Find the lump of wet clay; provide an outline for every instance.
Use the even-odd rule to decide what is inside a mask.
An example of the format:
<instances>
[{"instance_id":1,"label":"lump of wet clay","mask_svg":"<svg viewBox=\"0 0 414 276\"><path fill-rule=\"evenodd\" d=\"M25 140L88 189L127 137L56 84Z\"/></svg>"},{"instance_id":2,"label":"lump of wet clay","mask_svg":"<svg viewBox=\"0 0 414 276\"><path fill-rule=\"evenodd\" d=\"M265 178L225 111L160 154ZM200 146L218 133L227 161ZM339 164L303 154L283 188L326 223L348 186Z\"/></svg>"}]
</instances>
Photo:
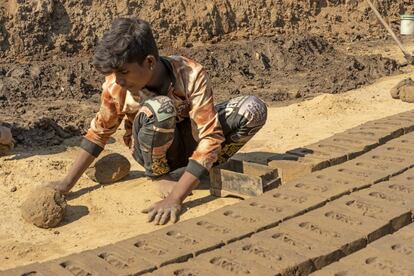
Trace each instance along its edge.
<instances>
[{"instance_id":1,"label":"lump of wet clay","mask_svg":"<svg viewBox=\"0 0 414 276\"><path fill-rule=\"evenodd\" d=\"M28 222L33 224L38 227L43 228L51 228L56 226L60 223L63 218L65 213L66 203L64 196L59 192L49 187L40 187L31 192L27 199L22 203L21 209L22 217Z\"/></svg>"},{"instance_id":2,"label":"lump of wet clay","mask_svg":"<svg viewBox=\"0 0 414 276\"><path fill-rule=\"evenodd\" d=\"M402 91L404 87L409 86L414 86L414 81L410 78L408 78L401 81L390 90L390 95L391 93L392 98L396 99L400 99L401 95L401 91Z\"/></svg>"},{"instance_id":3,"label":"lump of wet clay","mask_svg":"<svg viewBox=\"0 0 414 276\"><path fill-rule=\"evenodd\" d=\"M414 103L414 81L412 85L408 85L401 88L400 93L400 99L405 102L412 103Z\"/></svg>"},{"instance_id":4,"label":"lump of wet clay","mask_svg":"<svg viewBox=\"0 0 414 276\"><path fill-rule=\"evenodd\" d=\"M105 156L99 160L92 166L85 171L86 175L92 180L101 184L108 184L113 183L123 178L129 174L131 165L127 158L119 154L115 153L112 153Z\"/></svg>"}]
</instances>

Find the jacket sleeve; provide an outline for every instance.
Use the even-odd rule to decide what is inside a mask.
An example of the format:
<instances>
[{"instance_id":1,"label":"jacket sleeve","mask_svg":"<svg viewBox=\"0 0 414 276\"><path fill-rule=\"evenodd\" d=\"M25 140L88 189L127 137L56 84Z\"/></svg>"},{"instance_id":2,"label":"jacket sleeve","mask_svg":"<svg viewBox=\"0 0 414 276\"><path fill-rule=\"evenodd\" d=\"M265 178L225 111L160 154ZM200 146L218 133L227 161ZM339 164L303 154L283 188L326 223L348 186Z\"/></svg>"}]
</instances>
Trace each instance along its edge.
<instances>
[{"instance_id":1,"label":"jacket sleeve","mask_svg":"<svg viewBox=\"0 0 414 276\"><path fill-rule=\"evenodd\" d=\"M103 91L101 97L101 105L99 110L95 117L92 119L90 127L85 136L81 144L81 148L82 148L94 156L97 157L103 149L107 143L111 135L115 133L118 127L122 121L124 114L120 112L119 100L115 100L112 94L109 90L104 83L103 87ZM116 91L118 96L121 91Z\"/></svg>"},{"instance_id":2,"label":"jacket sleeve","mask_svg":"<svg viewBox=\"0 0 414 276\"><path fill-rule=\"evenodd\" d=\"M215 110L213 99L213 95L207 75L203 67L197 74L195 78L193 93L190 95L191 109L189 113L192 125L193 133L194 136L199 138L198 145L196 149L191 156L186 170L195 176L200 177L205 172L209 171L215 161L217 161L221 148L221 144L224 140L223 132L219 121L217 112Z\"/></svg>"}]
</instances>

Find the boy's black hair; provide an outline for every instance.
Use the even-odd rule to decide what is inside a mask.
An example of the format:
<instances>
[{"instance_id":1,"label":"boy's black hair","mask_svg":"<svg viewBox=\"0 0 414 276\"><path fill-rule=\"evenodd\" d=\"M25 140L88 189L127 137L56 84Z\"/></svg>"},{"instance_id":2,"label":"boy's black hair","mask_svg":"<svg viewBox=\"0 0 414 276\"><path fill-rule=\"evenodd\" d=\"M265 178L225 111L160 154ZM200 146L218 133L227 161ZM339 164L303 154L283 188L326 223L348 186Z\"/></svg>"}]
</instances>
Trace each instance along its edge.
<instances>
[{"instance_id":1,"label":"boy's black hair","mask_svg":"<svg viewBox=\"0 0 414 276\"><path fill-rule=\"evenodd\" d=\"M110 73L121 68L125 63L138 62L140 65L148 55L153 55L158 60L159 58L158 49L149 23L143 20L136 18L116 18L113 22L110 30L104 33L95 50L92 63L97 70L102 73Z\"/></svg>"}]
</instances>

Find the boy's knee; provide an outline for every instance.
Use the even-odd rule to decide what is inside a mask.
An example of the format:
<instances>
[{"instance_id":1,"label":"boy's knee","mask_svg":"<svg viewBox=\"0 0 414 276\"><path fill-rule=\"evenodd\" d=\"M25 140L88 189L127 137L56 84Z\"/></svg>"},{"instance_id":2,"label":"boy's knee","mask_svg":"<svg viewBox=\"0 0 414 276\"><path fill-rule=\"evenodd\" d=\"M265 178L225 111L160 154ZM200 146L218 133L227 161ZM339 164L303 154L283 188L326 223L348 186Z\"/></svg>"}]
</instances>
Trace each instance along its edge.
<instances>
[{"instance_id":1,"label":"boy's knee","mask_svg":"<svg viewBox=\"0 0 414 276\"><path fill-rule=\"evenodd\" d=\"M175 119L176 115L176 109L174 103L172 99L166 96L159 96L149 99L144 102L143 107L147 107L151 112L154 117L155 115L156 121L157 123L161 123L167 120Z\"/></svg>"},{"instance_id":2,"label":"boy's knee","mask_svg":"<svg viewBox=\"0 0 414 276\"><path fill-rule=\"evenodd\" d=\"M266 123L267 117L267 106L262 100L255 96L248 96L248 97L243 103L248 119L247 123L247 127L260 128Z\"/></svg>"},{"instance_id":3,"label":"boy's knee","mask_svg":"<svg viewBox=\"0 0 414 276\"><path fill-rule=\"evenodd\" d=\"M139 111L135 118L133 125L133 131L138 134L139 130L143 127L149 127L150 129L163 128L174 128L176 121L176 110L173 100L166 96L158 96L151 99L145 101Z\"/></svg>"},{"instance_id":4,"label":"boy's knee","mask_svg":"<svg viewBox=\"0 0 414 276\"><path fill-rule=\"evenodd\" d=\"M176 122L176 111L174 103L169 97L163 96L157 96L144 102L134 121L133 132L134 141L133 146L133 156L139 163L145 167L146 175L150 177L157 177L165 174L169 172L169 165L166 157L166 153L173 141Z\"/></svg>"}]
</instances>

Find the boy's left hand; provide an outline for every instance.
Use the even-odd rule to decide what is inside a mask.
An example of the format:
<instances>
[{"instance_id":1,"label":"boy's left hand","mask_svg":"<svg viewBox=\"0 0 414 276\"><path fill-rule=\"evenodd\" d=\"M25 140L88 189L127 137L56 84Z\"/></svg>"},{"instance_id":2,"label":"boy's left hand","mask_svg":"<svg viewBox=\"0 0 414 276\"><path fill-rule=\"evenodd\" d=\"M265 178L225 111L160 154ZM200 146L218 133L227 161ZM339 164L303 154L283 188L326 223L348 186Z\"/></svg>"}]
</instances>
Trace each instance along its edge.
<instances>
[{"instance_id":1,"label":"boy's left hand","mask_svg":"<svg viewBox=\"0 0 414 276\"><path fill-rule=\"evenodd\" d=\"M148 214L148 222L154 221L154 224L158 225L162 225L166 223L170 220L174 223L177 222L179 215L181 211L181 202L169 196L165 197L167 198L155 203L151 206L141 211Z\"/></svg>"}]
</instances>

